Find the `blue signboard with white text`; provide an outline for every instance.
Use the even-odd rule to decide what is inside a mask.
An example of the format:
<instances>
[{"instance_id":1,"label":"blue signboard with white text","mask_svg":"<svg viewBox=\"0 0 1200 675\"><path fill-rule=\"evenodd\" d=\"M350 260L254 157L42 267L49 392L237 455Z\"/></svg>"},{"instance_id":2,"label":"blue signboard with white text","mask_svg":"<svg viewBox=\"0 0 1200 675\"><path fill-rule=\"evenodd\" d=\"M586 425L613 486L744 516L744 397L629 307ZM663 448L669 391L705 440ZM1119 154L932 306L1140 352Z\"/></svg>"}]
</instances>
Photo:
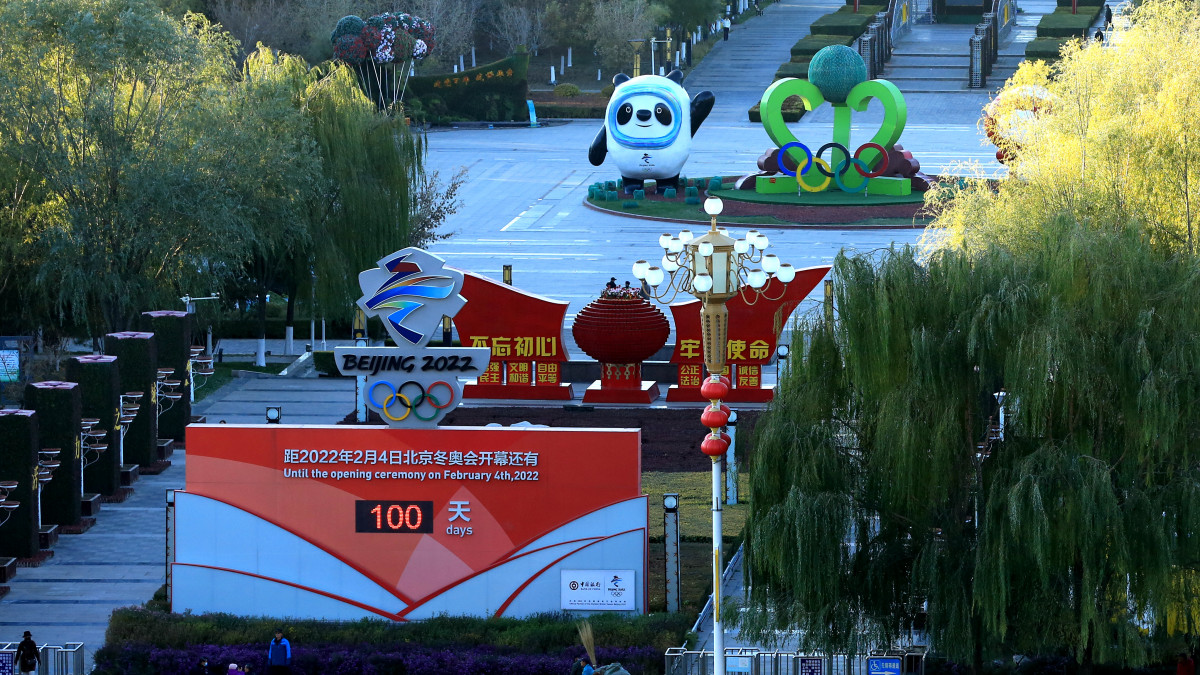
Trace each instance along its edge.
<instances>
[{"instance_id":1,"label":"blue signboard with white text","mask_svg":"<svg viewBox=\"0 0 1200 675\"><path fill-rule=\"evenodd\" d=\"M868 657L868 675L900 675L902 668L901 657Z\"/></svg>"},{"instance_id":2,"label":"blue signboard with white text","mask_svg":"<svg viewBox=\"0 0 1200 675\"><path fill-rule=\"evenodd\" d=\"M15 656L14 652L0 652L0 675L16 675L14 663Z\"/></svg>"}]
</instances>

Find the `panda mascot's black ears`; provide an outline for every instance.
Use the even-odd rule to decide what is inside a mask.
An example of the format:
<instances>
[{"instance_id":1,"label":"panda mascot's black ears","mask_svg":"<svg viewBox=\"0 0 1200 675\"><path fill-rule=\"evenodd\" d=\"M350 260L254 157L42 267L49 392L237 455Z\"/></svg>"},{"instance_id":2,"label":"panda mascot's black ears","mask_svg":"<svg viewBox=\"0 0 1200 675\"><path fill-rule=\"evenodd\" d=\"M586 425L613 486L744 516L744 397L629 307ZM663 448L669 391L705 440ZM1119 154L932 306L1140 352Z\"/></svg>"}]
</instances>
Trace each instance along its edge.
<instances>
[{"instance_id":1,"label":"panda mascot's black ears","mask_svg":"<svg viewBox=\"0 0 1200 675\"><path fill-rule=\"evenodd\" d=\"M613 85L618 86L623 83L631 79L629 76L623 73L619 73L613 77Z\"/></svg>"},{"instance_id":2,"label":"panda mascot's black ears","mask_svg":"<svg viewBox=\"0 0 1200 675\"><path fill-rule=\"evenodd\" d=\"M679 69L675 69L670 72L666 77L676 83L682 86L683 78L683 73Z\"/></svg>"}]
</instances>

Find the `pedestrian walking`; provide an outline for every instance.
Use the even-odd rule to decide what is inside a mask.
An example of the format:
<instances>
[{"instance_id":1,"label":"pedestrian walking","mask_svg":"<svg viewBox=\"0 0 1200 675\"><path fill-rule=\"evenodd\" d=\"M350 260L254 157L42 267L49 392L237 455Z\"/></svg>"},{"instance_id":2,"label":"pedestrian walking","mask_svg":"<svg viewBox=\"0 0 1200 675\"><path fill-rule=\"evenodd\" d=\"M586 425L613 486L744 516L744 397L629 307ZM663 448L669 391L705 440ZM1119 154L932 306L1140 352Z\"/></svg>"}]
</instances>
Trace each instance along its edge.
<instances>
[{"instance_id":1,"label":"pedestrian walking","mask_svg":"<svg viewBox=\"0 0 1200 675\"><path fill-rule=\"evenodd\" d=\"M189 671L189 675L212 675L212 674L207 657L200 657L197 662Z\"/></svg>"},{"instance_id":2,"label":"pedestrian walking","mask_svg":"<svg viewBox=\"0 0 1200 675\"><path fill-rule=\"evenodd\" d=\"M239 669L237 663L230 663L227 670L227 675L244 675L243 671Z\"/></svg>"},{"instance_id":3,"label":"pedestrian walking","mask_svg":"<svg viewBox=\"0 0 1200 675\"><path fill-rule=\"evenodd\" d=\"M1105 6L1105 30L1111 30L1113 22L1113 15L1111 7L1107 3Z\"/></svg>"},{"instance_id":4,"label":"pedestrian walking","mask_svg":"<svg viewBox=\"0 0 1200 675\"><path fill-rule=\"evenodd\" d=\"M1094 38L1098 43L1103 44L1104 40L1104 33L1098 28L1095 33Z\"/></svg>"},{"instance_id":5,"label":"pedestrian walking","mask_svg":"<svg viewBox=\"0 0 1200 675\"><path fill-rule=\"evenodd\" d=\"M731 20L727 17L722 20L723 36L723 41L728 41L731 27Z\"/></svg>"},{"instance_id":6,"label":"pedestrian walking","mask_svg":"<svg viewBox=\"0 0 1200 675\"><path fill-rule=\"evenodd\" d=\"M31 631L25 631L23 635L23 639L18 645L15 656L17 663L19 672L23 674L36 672L40 661L40 655L36 644L32 639Z\"/></svg>"},{"instance_id":7,"label":"pedestrian walking","mask_svg":"<svg viewBox=\"0 0 1200 675\"><path fill-rule=\"evenodd\" d=\"M582 675L583 670L584 666L584 657L580 656L575 659L569 672L569 675Z\"/></svg>"},{"instance_id":8,"label":"pedestrian walking","mask_svg":"<svg viewBox=\"0 0 1200 675\"><path fill-rule=\"evenodd\" d=\"M290 672L292 657L290 642L283 635L282 628L276 628L274 639L270 643L268 649L268 675L285 675Z\"/></svg>"},{"instance_id":9,"label":"pedestrian walking","mask_svg":"<svg viewBox=\"0 0 1200 675\"><path fill-rule=\"evenodd\" d=\"M762 8L761 8L759 0L753 0L753 3L757 16L762 16L763 14Z\"/></svg>"}]
</instances>

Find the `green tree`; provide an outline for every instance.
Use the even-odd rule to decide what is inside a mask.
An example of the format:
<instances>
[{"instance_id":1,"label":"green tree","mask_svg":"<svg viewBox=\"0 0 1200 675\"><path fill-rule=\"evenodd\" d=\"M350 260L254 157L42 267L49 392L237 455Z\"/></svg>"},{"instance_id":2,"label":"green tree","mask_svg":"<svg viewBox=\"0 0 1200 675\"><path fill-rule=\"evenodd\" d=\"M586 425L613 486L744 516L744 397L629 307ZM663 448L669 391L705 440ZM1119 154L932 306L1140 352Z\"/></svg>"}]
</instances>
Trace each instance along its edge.
<instances>
[{"instance_id":1,"label":"green tree","mask_svg":"<svg viewBox=\"0 0 1200 675\"><path fill-rule=\"evenodd\" d=\"M587 25L586 34L600 55L606 68L618 70L632 65L633 52L629 40L644 40L650 38L654 29L666 16L661 6L651 4L645 0L598 0L593 4L592 19Z\"/></svg>"},{"instance_id":2,"label":"green tree","mask_svg":"<svg viewBox=\"0 0 1200 675\"><path fill-rule=\"evenodd\" d=\"M1200 468L1193 446L1200 423L1195 341L1200 332L1200 270L1194 257L1180 256L1136 224L1100 230L1057 217L1015 249L997 243L975 252L941 250L923 261L913 249L886 252L881 259L840 256L835 264L836 321L813 317L797 324L792 343L806 346L781 377L780 393L756 430L746 537L748 604L743 631L767 639L773 630L800 628L807 647L860 653L870 646L894 644L926 608L931 643L953 659L981 665L985 657L1071 653L1086 673L1096 664L1136 667L1163 657L1195 635L1200 550ZM1001 441L994 392L1007 392Z\"/></svg>"},{"instance_id":3,"label":"green tree","mask_svg":"<svg viewBox=\"0 0 1200 675\"><path fill-rule=\"evenodd\" d=\"M1112 45L1074 41L1064 49L1062 59L1051 67L1040 61L1023 63L999 99L1029 109L1021 90L1045 91L1046 99L1038 103L1036 114L1001 107L1000 116L1011 118L1015 128L1004 148L1010 154L1009 175L1020 180L1006 180L997 185L977 180L964 191L952 187L936 192L934 201L945 208L929 235L933 242L980 251L996 240L1016 246L1026 239L1033 247L1041 240L1038 230L1060 213L1095 227L1138 220L1152 236L1184 251L1197 252L1196 207L1200 186L1189 149L1200 136L1200 118L1191 113L1200 83L1200 70L1172 66L1170 55L1200 51L1200 15L1188 0L1150 0L1131 10L1133 23Z\"/></svg>"},{"instance_id":4,"label":"green tree","mask_svg":"<svg viewBox=\"0 0 1200 675\"><path fill-rule=\"evenodd\" d=\"M0 28L7 37L0 49L0 149L12 171L5 177L39 202L13 200L27 250L38 266L32 280L55 310L101 330L125 327L141 309L176 302L178 291L210 286L209 276L220 275L241 259L236 221L225 216L230 203L218 177L206 169L202 107L228 82L233 43L194 14L183 24L165 17L155 5L139 0L119 4L97 0L13 0L0 7Z\"/></svg>"}]
</instances>

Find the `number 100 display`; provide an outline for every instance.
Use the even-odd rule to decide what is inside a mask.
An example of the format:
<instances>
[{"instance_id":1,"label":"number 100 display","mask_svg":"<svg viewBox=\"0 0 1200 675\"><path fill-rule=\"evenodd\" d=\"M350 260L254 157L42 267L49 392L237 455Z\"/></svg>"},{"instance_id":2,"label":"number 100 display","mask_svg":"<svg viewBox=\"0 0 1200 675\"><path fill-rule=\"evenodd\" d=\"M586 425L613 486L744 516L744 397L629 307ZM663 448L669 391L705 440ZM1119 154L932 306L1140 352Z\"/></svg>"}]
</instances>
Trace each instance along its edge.
<instances>
[{"instance_id":1,"label":"number 100 display","mask_svg":"<svg viewBox=\"0 0 1200 675\"><path fill-rule=\"evenodd\" d=\"M410 502L392 501L358 500L355 504L355 531L361 533L432 533L432 501L418 501Z\"/></svg>"}]
</instances>

